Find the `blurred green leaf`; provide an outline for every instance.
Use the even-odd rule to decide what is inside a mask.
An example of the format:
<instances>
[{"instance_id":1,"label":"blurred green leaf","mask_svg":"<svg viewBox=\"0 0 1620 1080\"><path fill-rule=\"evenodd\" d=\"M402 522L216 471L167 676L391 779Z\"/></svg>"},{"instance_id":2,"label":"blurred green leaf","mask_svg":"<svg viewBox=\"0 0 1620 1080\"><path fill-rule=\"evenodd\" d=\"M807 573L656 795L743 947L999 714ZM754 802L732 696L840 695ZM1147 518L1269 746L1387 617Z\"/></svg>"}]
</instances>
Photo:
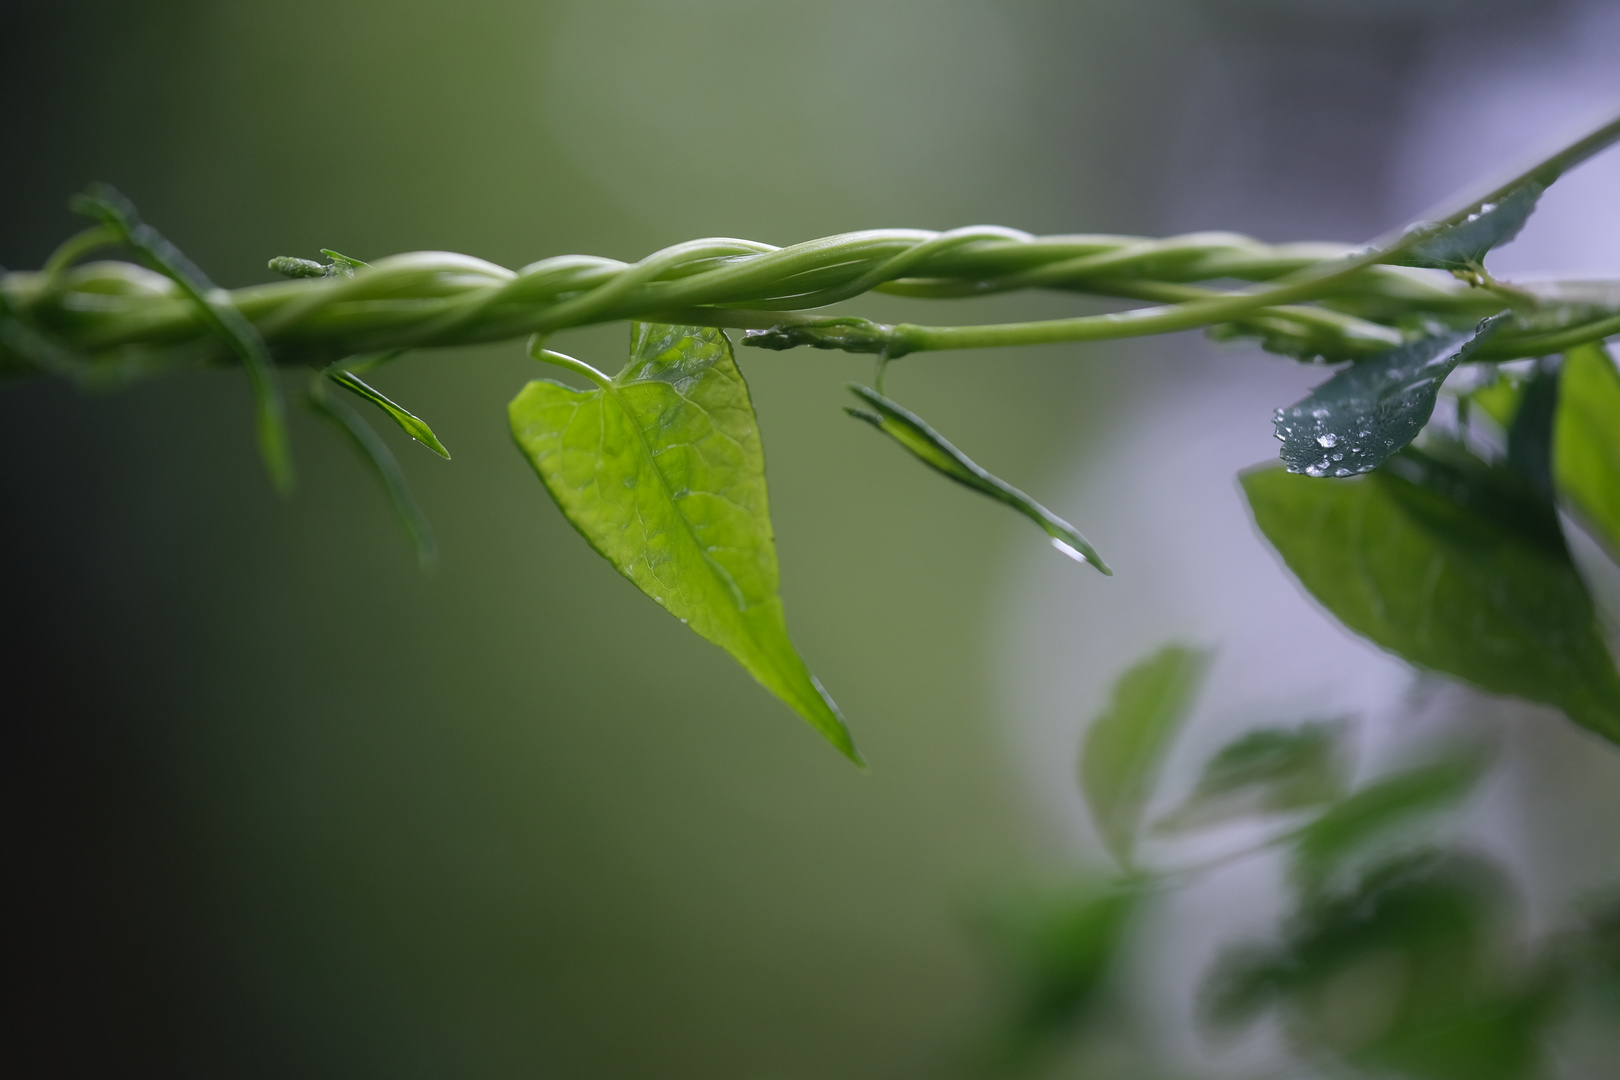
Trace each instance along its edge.
<instances>
[{"instance_id":1,"label":"blurred green leaf","mask_svg":"<svg viewBox=\"0 0 1620 1080\"><path fill-rule=\"evenodd\" d=\"M1470 403L1483 411L1505 431L1509 430L1524 393L1525 383L1499 375L1493 382L1472 391L1468 396Z\"/></svg>"},{"instance_id":2,"label":"blurred green leaf","mask_svg":"<svg viewBox=\"0 0 1620 1080\"><path fill-rule=\"evenodd\" d=\"M378 406L410 437L423 444L446 460L450 460L450 454L426 423L347 370L329 370L327 375L332 381L360 397Z\"/></svg>"},{"instance_id":3,"label":"blurred green leaf","mask_svg":"<svg viewBox=\"0 0 1620 1080\"><path fill-rule=\"evenodd\" d=\"M1248 472L1241 480L1257 524L1305 588L1347 627L1414 664L1460 678L1492 691L1556 705L1576 722L1620 742L1620 680L1596 622L1590 598L1563 545L1555 515L1510 468L1488 465L1459 450L1437 445L1424 452L1409 448L1372 476L1349 482L1320 483L1273 468Z\"/></svg>"},{"instance_id":4,"label":"blurred green leaf","mask_svg":"<svg viewBox=\"0 0 1620 1080\"><path fill-rule=\"evenodd\" d=\"M1042 528L1059 551L1079 561L1089 563L1104 574L1111 576L1112 572L1089 542L1071 525L1019 490L1007 484L975 463L920 418L891 400L864 386L850 384L848 388L877 411L846 407L847 413L872 425L892 438L926 465L956 482L1012 507Z\"/></svg>"},{"instance_id":5,"label":"blurred green leaf","mask_svg":"<svg viewBox=\"0 0 1620 1080\"><path fill-rule=\"evenodd\" d=\"M1502 317L1484 319L1474 331L1449 332L1421 338L1346 367L1293 406L1275 411L1275 435L1283 444L1281 456L1290 471L1316 477L1344 477L1370 471L1407 444L1422 430L1431 416L1440 386L1448 374L1493 332Z\"/></svg>"},{"instance_id":6,"label":"blurred green leaf","mask_svg":"<svg viewBox=\"0 0 1620 1080\"><path fill-rule=\"evenodd\" d=\"M1104 845L1122 867L1130 868L1143 813L1151 795L1166 753L1193 706L1210 661L1208 652L1174 645L1168 646L1129 669L1115 683L1109 707L1091 722L1083 744L1079 770L1081 787Z\"/></svg>"},{"instance_id":7,"label":"blurred green leaf","mask_svg":"<svg viewBox=\"0 0 1620 1080\"><path fill-rule=\"evenodd\" d=\"M1537 180L1529 180L1493 203L1485 203L1463 221L1407 248L1390 261L1403 265L1460 271L1480 268L1490 250L1513 239L1533 212L1547 185Z\"/></svg>"},{"instance_id":8,"label":"blurred green leaf","mask_svg":"<svg viewBox=\"0 0 1620 1080\"><path fill-rule=\"evenodd\" d=\"M1085 885L1063 892L1020 899L993 912L988 927L1009 988L1010 1007L991 1045L992 1071L1018 1072L1100 1017L1108 1004L1111 979L1128 938L1132 919L1144 899L1141 885Z\"/></svg>"},{"instance_id":9,"label":"blurred green leaf","mask_svg":"<svg viewBox=\"0 0 1620 1080\"><path fill-rule=\"evenodd\" d=\"M513 436L564 514L594 548L637 587L710 642L719 645L852 760L860 761L842 717L791 645L778 592L778 566L767 502L763 452L750 394L724 334L716 329L639 323L633 325L630 363L612 380L593 372L598 387L583 392L549 380L531 381L508 406Z\"/></svg>"},{"instance_id":10,"label":"blurred green leaf","mask_svg":"<svg viewBox=\"0 0 1620 1080\"><path fill-rule=\"evenodd\" d=\"M1342 794L1346 783L1342 723L1310 723L1291 728L1268 728L1247 733L1224 746L1208 761L1191 796L1181 807L1158 823L1157 829L1173 832L1211 825L1256 812L1277 813L1301 810L1333 801Z\"/></svg>"},{"instance_id":11,"label":"blurred green leaf","mask_svg":"<svg viewBox=\"0 0 1620 1080\"><path fill-rule=\"evenodd\" d=\"M1524 385L1517 408L1508 427L1507 463L1549 507L1554 498L1552 474L1552 438L1559 391L1558 367L1541 362Z\"/></svg>"},{"instance_id":12,"label":"blurred green leaf","mask_svg":"<svg viewBox=\"0 0 1620 1080\"><path fill-rule=\"evenodd\" d=\"M1420 818L1457 804L1471 792L1485 769L1486 758L1480 753L1459 753L1428 764L1405 769L1380 778L1348 796L1299 832L1293 853L1296 878L1309 889L1323 887L1348 864L1378 850L1381 844L1401 840L1400 830L1412 828Z\"/></svg>"},{"instance_id":13,"label":"blurred green leaf","mask_svg":"<svg viewBox=\"0 0 1620 1080\"><path fill-rule=\"evenodd\" d=\"M142 256L151 266L171 279L194 305L206 325L238 356L247 375L254 398L259 451L275 487L282 493L290 492L295 482L286 426L284 401L271 354L254 325L217 291L203 272L172 243L142 220L131 202L109 185L97 183L73 200L73 210L100 222L122 242Z\"/></svg>"},{"instance_id":14,"label":"blurred green leaf","mask_svg":"<svg viewBox=\"0 0 1620 1080\"><path fill-rule=\"evenodd\" d=\"M1620 377L1613 360L1599 343L1573 349L1565 356L1554 438L1555 475L1558 489L1589 532L1602 542L1613 558L1620 562Z\"/></svg>"},{"instance_id":15,"label":"blurred green leaf","mask_svg":"<svg viewBox=\"0 0 1620 1080\"><path fill-rule=\"evenodd\" d=\"M308 403L312 410L334 424L377 477L402 527L415 548L420 566L427 571L436 570L438 559L436 541L431 525L417 503L400 466L384 441L356 411L327 392L323 375L317 374L311 379Z\"/></svg>"},{"instance_id":16,"label":"blurred green leaf","mask_svg":"<svg viewBox=\"0 0 1620 1080\"><path fill-rule=\"evenodd\" d=\"M1367 1075L1415 1080L1527 1080L1541 1074L1543 1033L1555 1018L1557 982L1512 957L1516 947L1510 890L1498 868L1480 858L1427 852L1378 865L1342 894L1307 900L1289 921L1284 939L1275 946L1234 949L1218 962L1203 994L1204 1017L1222 1028L1248 1024L1269 1008L1278 1009L1289 1044L1306 1061L1331 1056Z\"/></svg>"}]
</instances>

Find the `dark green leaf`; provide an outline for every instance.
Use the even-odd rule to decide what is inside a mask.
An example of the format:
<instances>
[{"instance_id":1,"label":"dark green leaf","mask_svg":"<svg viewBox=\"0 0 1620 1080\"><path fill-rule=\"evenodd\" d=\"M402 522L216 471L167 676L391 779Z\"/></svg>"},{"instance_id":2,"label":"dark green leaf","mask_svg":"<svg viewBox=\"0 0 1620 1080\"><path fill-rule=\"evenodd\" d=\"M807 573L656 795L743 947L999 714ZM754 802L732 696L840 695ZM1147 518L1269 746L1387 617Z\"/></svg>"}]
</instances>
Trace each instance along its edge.
<instances>
[{"instance_id":1,"label":"dark green leaf","mask_svg":"<svg viewBox=\"0 0 1620 1080\"><path fill-rule=\"evenodd\" d=\"M849 389L878 411L872 412L855 408L845 408L850 415L869 423L889 436L925 464L954 481L1010 506L1033 521L1047 533L1056 549L1077 561L1089 563L1104 574L1111 576L1112 572L1089 542L1071 525L1022 492L989 473L970 459L920 418L891 400L864 386L850 384Z\"/></svg>"},{"instance_id":2,"label":"dark green leaf","mask_svg":"<svg viewBox=\"0 0 1620 1080\"><path fill-rule=\"evenodd\" d=\"M1191 710L1210 661L1209 653L1180 646L1168 646L1131 668L1116 681L1109 707L1090 724L1083 745L1079 770L1082 789L1103 842L1121 866L1130 867L1141 819L1168 748Z\"/></svg>"},{"instance_id":3,"label":"dark green leaf","mask_svg":"<svg viewBox=\"0 0 1620 1080\"><path fill-rule=\"evenodd\" d=\"M311 409L332 422L347 439L378 478L401 525L414 546L422 569L431 571L436 568L438 559L436 543L432 528L416 501L397 461L380 436L347 404L330 396L326 390L323 377L318 374L311 380L309 402Z\"/></svg>"},{"instance_id":4,"label":"dark green leaf","mask_svg":"<svg viewBox=\"0 0 1620 1080\"><path fill-rule=\"evenodd\" d=\"M1256 523L1306 589L1347 627L1416 665L1455 676L1492 691L1557 705L1578 723L1620 742L1620 681L1596 623L1592 604L1561 540L1556 519L1512 471L1455 453L1445 457L1409 449L1371 477L1340 483L1320 483L1276 469L1250 471L1242 480Z\"/></svg>"},{"instance_id":5,"label":"dark green leaf","mask_svg":"<svg viewBox=\"0 0 1620 1080\"><path fill-rule=\"evenodd\" d=\"M1559 391L1559 374L1556 366L1541 363L1524 387L1520 401L1508 429L1508 445L1507 462L1543 501L1551 505L1554 498L1552 474L1552 435Z\"/></svg>"},{"instance_id":6,"label":"dark green leaf","mask_svg":"<svg viewBox=\"0 0 1620 1080\"><path fill-rule=\"evenodd\" d=\"M993 1067L1011 1071L1030 1064L1042 1050L1055 1049L1064 1036L1075 1035L1104 1012L1113 975L1144 893L1140 887L1113 885L1083 885L1064 892L1019 899L995 911L988 927L1009 984L1011 1007L993 1047Z\"/></svg>"},{"instance_id":7,"label":"dark green leaf","mask_svg":"<svg viewBox=\"0 0 1620 1080\"><path fill-rule=\"evenodd\" d=\"M1344 477L1370 471L1407 444L1427 425L1444 378L1496 328L1501 316L1483 320L1473 332L1451 332L1426 337L1377 355L1342 370L1299 402L1275 413L1275 435L1283 444L1281 455L1289 471L1316 477Z\"/></svg>"},{"instance_id":8,"label":"dark green leaf","mask_svg":"<svg viewBox=\"0 0 1620 1080\"><path fill-rule=\"evenodd\" d=\"M635 324L630 363L612 380L586 368L598 387L583 392L549 380L530 382L509 406L512 434L564 514L595 548L640 589L706 639L725 649L746 669L854 761L860 760L837 708L805 666L789 639L778 589L778 565L768 507L762 447L750 395L723 332L709 328Z\"/></svg>"},{"instance_id":9,"label":"dark green leaf","mask_svg":"<svg viewBox=\"0 0 1620 1080\"><path fill-rule=\"evenodd\" d=\"M1565 357L1554 439L1556 480L1559 491L1585 526L1616 560L1620 560L1620 377L1614 361L1600 344L1594 344L1571 350Z\"/></svg>"},{"instance_id":10,"label":"dark green leaf","mask_svg":"<svg viewBox=\"0 0 1620 1080\"><path fill-rule=\"evenodd\" d=\"M1408 247L1392 261L1404 265L1449 270L1470 270L1479 268L1490 250L1513 239L1519 232L1533 211L1546 185L1536 180L1530 180L1494 202L1484 204L1462 221Z\"/></svg>"},{"instance_id":11,"label":"dark green leaf","mask_svg":"<svg viewBox=\"0 0 1620 1080\"><path fill-rule=\"evenodd\" d=\"M336 369L328 372L328 377L334 382L360 397L378 406L410 437L422 443L446 460L450 460L450 454L440 442L426 423L397 404L347 370Z\"/></svg>"},{"instance_id":12,"label":"dark green leaf","mask_svg":"<svg viewBox=\"0 0 1620 1080\"><path fill-rule=\"evenodd\" d=\"M1378 865L1342 893L1312 898L1289 920L1286 936L1276 946L1235 949L1218 962L1202 1001L1207 1018L1223 1026L1247 1024L1268 1008L1277 1009L1285 1036L1301 1059L1335 1058L1366 1075L1424 1080L1528 1080L1541 1074L1545 1028L1555 1017L1557 983L1533 965L1515 961L1518 944L1508 883L1496 866L1475 857L1425 852Z\"/></svg>"},{"instance_id":13,"label":"dark green leaf","mask_svg":"<svg viewBox=\"0 0 1620 1080\"><path fill-rule=\"evenodd\" d=\"M109 185L95 184L72 202L75 210L100 222L157 269L170 278L192 302L205 323L236 353L246 371L255 401L257 434L260 453L276 489L285 493L291 490L295 482L286 428L285 407L273 360L256 327L227 300L217 298L215 287L196 265L153 227L141 220L132 203Z\"/></svg>"},{"instance_id":14,"label":"dark green leaf","mask_svg":"<svg viewBox=\"0 0 1620 1080\"><path fill-rule=\"evenodd\" d=\"M1348 864L1377 850L1380 844L1401 840L1401 830L1408 830L1421 818L1456 804L1471 792L1488 762L1484 755L1476 752L1465 752L1384 776L1342 800L1300 832L1294 852L1295 869L1301 882L1314 889L1323 886Z\"/></svg>"},{"instance_id":15,"label":"dark green leaf","mask_svg":"<svg viewBox=\"0 0 1620 1080\"><path fill-rule=\"evenodd\" d=\"M1184 805L1159 823L1158 828L1171 832L1215 824L1254 812L1281 813L1317 806L1337 799L1344 789L1346 768L1342 744L1343 728L1341 723L1309 723L1293 728L1275 728L1253 731L1227 744L1207 763L1195 789Z\"/></svg>"}]
</instances>

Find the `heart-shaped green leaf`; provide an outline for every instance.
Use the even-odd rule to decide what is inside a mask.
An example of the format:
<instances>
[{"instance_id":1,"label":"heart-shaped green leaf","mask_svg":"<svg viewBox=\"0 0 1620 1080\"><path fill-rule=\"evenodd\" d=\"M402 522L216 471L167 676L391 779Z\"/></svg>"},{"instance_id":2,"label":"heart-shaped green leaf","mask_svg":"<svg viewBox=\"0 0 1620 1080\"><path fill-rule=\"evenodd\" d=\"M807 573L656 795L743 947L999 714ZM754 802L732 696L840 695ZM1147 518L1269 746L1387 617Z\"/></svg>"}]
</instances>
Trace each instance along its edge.
<instances>
[{"instance_id":1,"label":"heart-shaped green leaf","mask_svg":"<svg viewBox=\"0 0 1620 1080\"><path fill-rule=\"evenodd\" d=\"M1482 321L1475 331L1447 333L1426 337L1392 349L1342 370L1298 403L1275 412L1275 435L1283 444L1281 456L1290 471L1316 477L1345 477L1370 471L1407 444L1420 432L1431 416L1439 389L1446 376L1489 336L1499 322L1500 316Z\"/></svg>"},{"instance_id":2,"label":"heart-shaped green leaf","mask_svg":"<svg viewBox=\"0 0 1620 1080\"><path fill-rule=\"evenodd\" d=\"M1554 470L1557 487L1589 532L1602 542L1612 557L1620 562L1620 373L1602 345L1595 343L1570 350L1564 360L1554 434Z\"/></svg>"},{"instance_id":3,"label":"heart-shaped green leaf","mask_svg":"<svg viewBox=\"0 0 1620 1080\"><path fill-rule=\"evenodd\" d=\"M1241 480L1257 524L1307 590L1349 628L1416 665L1449 674L1492 691L1556 705L1578 723L1620 743L1620 681L1596 623L1592 603L1562 541L1555 515L1512 468L1486 464L1460 451L1436 447L1425 454L1409 448L1372 476L1344 483L1320 483L1276 469L1250 471Z\"/></svg>"},{"instance_id":4,"label":"heart-shaped green leaf","mask_svg":"<svg viewBox=\"0 0 1620 1080\"><path fill-rule=\"evenodd\" d=\"M841 716L801 659L788 636L778 588L778 565L768 510L762 446L749 392L722 331L700 327L634 324L630 363L612 379L593 373L597 388L582 391L548 380L530 382L508 406L512 434L564 514L594 548L637 587L702 636L720 646L852 760L861 761Z\"/></svg>"}]
</instances>

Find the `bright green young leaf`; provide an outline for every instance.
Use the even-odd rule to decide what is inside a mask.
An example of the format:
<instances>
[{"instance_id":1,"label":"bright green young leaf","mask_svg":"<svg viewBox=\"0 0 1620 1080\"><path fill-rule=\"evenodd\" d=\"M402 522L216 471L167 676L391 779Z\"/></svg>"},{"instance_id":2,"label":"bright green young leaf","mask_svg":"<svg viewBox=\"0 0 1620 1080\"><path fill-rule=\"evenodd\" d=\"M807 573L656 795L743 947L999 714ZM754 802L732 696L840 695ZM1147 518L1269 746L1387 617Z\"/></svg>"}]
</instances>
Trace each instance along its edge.
<instances>
[{"instance_id":1,"label":"bright green young leaf","mask_svg":"<svg viewBox=\"0 0 1620 1080\"><path fill-rule=\"evenodd\" d=\"M1080 562L1089 563L1104 574L1112 577L1112 572L1089 542L1071 525L1019 490L1007 484L975 463L920 418L891 400L864 386L850 384L848 388L877 411L846 407L847 413L872 425L892 438L926 465L956 482L1010 506L1033 521L1047 533L1056 549Z\"/></svg>"},{"instance_id":2,"label":"bright green young leaf","mask_svg":"<svg viewBox=\"0 0 1620 1080\"><path fill-rule=\"evenodd\" d=\"M1251 813L1282 813L1309 808L1333 801L1342 794L1346 782L1341 723L1309 723L1293 728L1271 728L1252 731L1227 744L1207 763L1191 797L1180 808L1157 823L1158 830L1179 831L1221 823Z\"/></svg>"},{"instance_id":3,"label":"bright green young leaf","mask_svg":"<svg viewBox=\"0 0 1620 1080\"><path fill-rule=\"evenodd\" d=\"M426 446L444 459L449 460L451 456L426 423L347 370L333 370L326 373L332 381L382 409L407 435Z\"/></svg>"},{"instance_id":4,"label":"bright green young leaf","mask_svg":"<svg viewBox=\"0 0 1620 1080\"><path fill-rule=\"evenodd\" d=\"M1494 203L1486 203L1465 220L1411 246L1392 260L1403 265L1461 271L1479 268L1490 250L1513 239L1519 232L1533 211L1546 185L1536 180L1530 180Z\"/></svg>"},{"instance_id":5,"label":"bright green young leaf","mask_svg":"<svg viewBox=\"0 0 1620 1080\"><path fill-rule=\"evenodd\" d=\"M1514 471L1436 446L1425 454L1409 448L1372 477L1324 484L1274 468L1252 471L1241 478L1256 523L1306 589L1347 627L1416 665L1448 674L1492 691L1556 705L1578 723L1620 742L1620 681L1596 623L1592 603L1567 553L1550 507L1540 502Z\"/></svg>"},{"instance_id":6,"label":"bright green young leaf","mask_svg":"<svg viewBox=\"0 0 1620 1080\"><path fill-rule=\"evenodd\" d=\"M1620 561L1620 377L1614 361L1599 343L1571 350L1565 357L1554 439L1555 477L1559 492L1593 536L1603 542L1611 556Z\"/></svg>"},{"instance_id":7,"label":"bright green young leaf","mask_svg":"<svg viewBox=\"0 0 1620 1080\"><path fill-rule=\"evenodd\" d=\"M1299 880L1309 888L1321 887L1353 861L1376 851L1379 845L1400 839L1420 819L1456 804L1471 792L1488 764L1484 754L1464 751L1431 763L1386 775L1348 796L1310 824L1299 835L1294 851L1295 871Z\"/></svg>"},{"instance_id":8,"label":"bright green young leaf","mask_svg":"<svg viewBox=\"0 0 1620 1080\"><path fill-rule=\"evenodd\" d=\"M1115 684L1109 707L1090 724L1082 749L1079 772L1082 789L1103 842L1122 867L1130 867L1142 817L1169 746L1191 710L1210 661L1209 653L1180 646L1168 646L1129 669Z\"/></svg>"},{"instance_id":9,"label":"bright green young leaf","mask_svg":"<svg viewBox=\"0 0 1620 1080\"><path fill-rule=\"evenodd\" d=\"M417 503L397 461L387 445L362 417L345 403L332 397L327 391L323 377L317 373L311 380L308 404L311 409L334 424L377 477L402 527L416 550L419 563L424 570L431 571L437 567L438 556L435 537L431 525Z\"/></svg>"},{"instance_id":10,"label":"bright green young leaf","mask_svg":"<svg viewBox=\"0 0 1620 1080\"><path fill-rule=\"evenodd\" d=\"M1438 334L1405 344L1345 368L1291 407L1275 410L1275 437L1284 444L1280 454L1289 471L1316 477L1344 477L1370 471L1413 440L1431 417L1439 389L1448 374L1492 333L1500 321L1500 316L1482 321L1476 330Z\"/></svg>"},{"instance_id":11,"label":"bright green young leaf","mask_svg":"<svg viewBox=\"0 0 1620 1080\"><path fill-rule=\"evenodd\" d=\"M194 305L207 326L238 356L248 377L255 404L257 437L261 456L278 492L290 492L295 482L286 426L284 402L274 363L256 327L230 303L216 298L216 289L199 268L155 228L141 220L132 203L109 185L95 184L72 201L74 210L102 223L120 241L137 252L156 269L171 279Z\"/></svg>"},{"instance_id":12,"label":"bright green young leaf","mask_svg":"<svg viewBox=\"0 0 1620 1080\"><path fill-rule=\"evenodd\" d=\"M630 363L613 379L573 362L599 385L582 391L548 380L530 382L508 406L513 436L564 514L594 548L637 587L702 636L722 648L852 760L861 761L842 718L790 642L778 590L778 566L767 502L763 449L749 392L722 331L699 327L634 324Z\"/></svg>"}]
</instances>

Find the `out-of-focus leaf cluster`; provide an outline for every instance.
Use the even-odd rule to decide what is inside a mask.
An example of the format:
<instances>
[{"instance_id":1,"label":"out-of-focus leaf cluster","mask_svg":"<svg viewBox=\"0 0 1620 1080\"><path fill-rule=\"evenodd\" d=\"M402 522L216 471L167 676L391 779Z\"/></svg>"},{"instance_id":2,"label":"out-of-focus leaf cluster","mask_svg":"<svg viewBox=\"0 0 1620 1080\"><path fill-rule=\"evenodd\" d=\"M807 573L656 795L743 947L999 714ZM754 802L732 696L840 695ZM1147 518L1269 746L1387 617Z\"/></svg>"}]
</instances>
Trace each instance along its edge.
<instances>
[{"instance_id":1,"label":"out-of-focus leaf cluster","mask_svg":"<svg viewBox=\"0 0 1620 1080\"><path fill-rule=\"evenodd\" d=\"M1199 1072L1167 1065L1126 979L1134 952L1154 936L1163 898L1216 867L1266 852L1281 860L1284 917L1270 937L1228 944L1203 976L1197 995L1203 1038L1219 1041L1273 1015L1292 1071L1399 1080L1538 1080L1546 1071L1571 1000L1589 995L1620 1021L1620 894L1593 905L1582 923L1538 938L1528 934L1509 873L1488 856L1446 839L1442 824L1473 792L1491 762L1480 744L1452 744L1353 784L1348 719L1250 729L1214 751L1177 807L1144 830L1148 809L1161 800L1160 772L1193 708L1212 654L1173 644L1126 670L1081 742L1080 784L1099 837L1120 870L1113 878L1093 870L1077 885L1001 906L989 926L1004 980L1004 1012L973 1061L988 1074L1197 1078ZM1237 826L1265 839L1206 862L1167 866L1155 845L1201 830L1230 837Z\"/></svg>"}]
</instances>

